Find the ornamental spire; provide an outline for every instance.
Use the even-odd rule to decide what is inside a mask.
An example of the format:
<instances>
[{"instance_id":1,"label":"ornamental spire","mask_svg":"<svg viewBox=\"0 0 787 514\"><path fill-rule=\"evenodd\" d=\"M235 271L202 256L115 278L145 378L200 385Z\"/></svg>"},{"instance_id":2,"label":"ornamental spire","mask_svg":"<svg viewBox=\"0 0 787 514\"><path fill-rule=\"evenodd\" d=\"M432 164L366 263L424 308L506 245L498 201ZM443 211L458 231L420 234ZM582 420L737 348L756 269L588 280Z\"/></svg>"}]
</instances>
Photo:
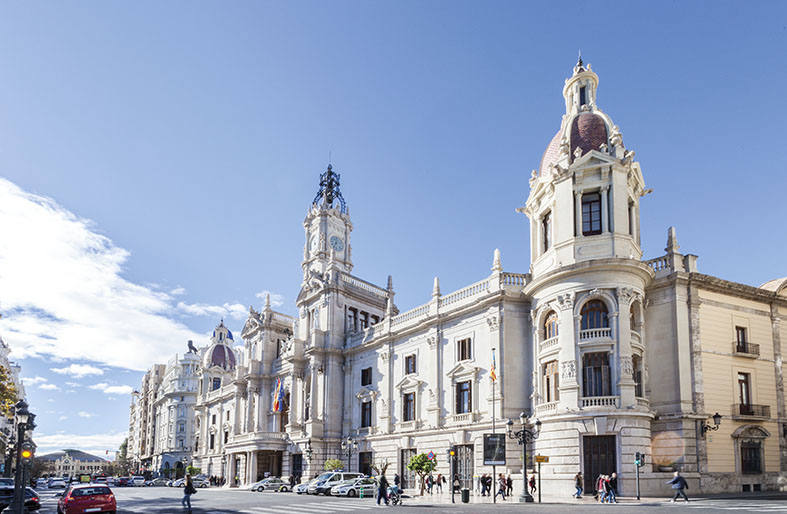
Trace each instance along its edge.
<instances>
[{"instance_id":1,"label":"ornamental spire","mask_svg":"<svg viewBox=\"0 0 787 514\"><path fill-rule=\"evenodd\" d=\"M346 213L347 211L345 202L340 191L340 175L332 171L332 165L329 164L326 171L320 175L319 190L313 201L313 205L329 208L334 207L334 201L338 202L341 213Z\"/></svg>"}]
</instances>

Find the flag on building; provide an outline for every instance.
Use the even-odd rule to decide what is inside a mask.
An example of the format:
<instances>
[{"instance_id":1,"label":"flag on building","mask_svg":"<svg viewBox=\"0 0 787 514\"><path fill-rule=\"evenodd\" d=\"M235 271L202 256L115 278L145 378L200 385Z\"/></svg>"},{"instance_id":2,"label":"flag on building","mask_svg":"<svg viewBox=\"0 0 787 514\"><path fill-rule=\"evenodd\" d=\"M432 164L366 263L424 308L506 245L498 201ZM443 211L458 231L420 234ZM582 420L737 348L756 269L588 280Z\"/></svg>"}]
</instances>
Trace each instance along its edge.
<instances>
[{"instance_id":1,"label":"flag on building","mask_svg":"<svg viewBox=\"0 0 787 514\"><path fill-rule=\"evenodd\" d=\"M496 350L492 349L492 362L490 372L490 378L493 382L496 381L497 377L496 372L496 366L495 351Z\"/></svg>"},{"instance_id":2,"label":"flag on building","mask_svg":"<svg viewBox=\"0 0 787 514\"><path fill-rule=\"evenodd\" d=\"M277 378L276 384L273 396L273 403L272 408L273 412L280 412L283 408L283 401L284 397L283 384L281 378Z\"/></svg>"}]
</instances>

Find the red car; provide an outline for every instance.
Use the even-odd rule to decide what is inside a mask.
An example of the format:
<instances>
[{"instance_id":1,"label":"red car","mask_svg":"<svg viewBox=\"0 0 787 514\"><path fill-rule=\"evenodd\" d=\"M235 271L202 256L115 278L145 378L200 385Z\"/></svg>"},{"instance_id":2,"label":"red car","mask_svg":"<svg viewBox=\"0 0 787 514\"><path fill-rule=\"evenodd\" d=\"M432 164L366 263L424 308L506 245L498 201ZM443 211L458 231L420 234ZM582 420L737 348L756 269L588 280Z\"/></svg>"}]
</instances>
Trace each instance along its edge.
<instances>
[{"instance_id":1,"label":"red car","mask_svg":"<svg viewBox=\"0 0 787 514\"><path fill-rule=\"evenodd\" d=\"M59 500L57 514L109 513L115 514L117 509L115 497L108 486L102 485L78 484L70 487L63 493Z\"/></svg>"}]
</instances>

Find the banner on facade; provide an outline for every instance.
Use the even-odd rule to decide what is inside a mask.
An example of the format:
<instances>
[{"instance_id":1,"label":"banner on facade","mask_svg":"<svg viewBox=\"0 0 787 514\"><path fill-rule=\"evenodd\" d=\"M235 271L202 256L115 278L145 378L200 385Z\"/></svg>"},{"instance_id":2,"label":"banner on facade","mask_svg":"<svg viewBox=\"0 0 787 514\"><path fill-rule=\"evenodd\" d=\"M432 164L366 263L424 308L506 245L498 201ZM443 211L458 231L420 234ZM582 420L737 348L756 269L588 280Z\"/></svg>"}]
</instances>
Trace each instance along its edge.
<instances>
[{"instance_id":1,"label":"banner on facade","mask_svg":"<svg viewBox=\"0 0 787 514\"><path fill-rule=\"evenodd\" d=\"M283 385L281 379L277 377L275 388L273 395L272 412L281 412L283 408L283 402L284 396Z\"/></svg>"},{"instance_id":2,"label":"banner on facade","mask_svg":"<svg viewBox=\"0 0 787 514\"><path fill-rule=\"evenodd\" d=\"M484 465L492 465L497 466L506 464L506 433L500 434L484 434L483 450L484 449L483 455Z\"/></svg>"}]
</instances>

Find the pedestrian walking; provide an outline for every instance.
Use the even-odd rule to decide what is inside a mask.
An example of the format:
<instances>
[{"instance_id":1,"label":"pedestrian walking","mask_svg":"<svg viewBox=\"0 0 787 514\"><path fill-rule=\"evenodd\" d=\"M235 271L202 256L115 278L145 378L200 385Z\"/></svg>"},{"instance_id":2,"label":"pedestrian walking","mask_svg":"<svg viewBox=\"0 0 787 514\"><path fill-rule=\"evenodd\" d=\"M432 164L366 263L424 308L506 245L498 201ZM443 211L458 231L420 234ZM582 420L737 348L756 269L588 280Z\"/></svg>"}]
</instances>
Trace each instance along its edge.
<instances>
[{"instance_id":1,"label":"pedestrian walking","mask_svg":"<svg viewBox=\"0 0 787 514\"><path fill-rule=\"evenodd\" d=\"M506 499L506 479L501 472L498 477L498 489L494 496L495 499L498 495L498 494L502 496L503 501L507 500Z\"/></svg>"},{"instance_id":2,"label":"pedestrian walking","mask_svg":"<svg viewBox=\"0 0 787 514\"><path fill-rule=\"evenodd\" d=\"M511 496L513 491L513 481L511 476L510 473L509 473L506 479L506 490L507 496Z\"/></svg>"},{"instance_id":3,"label":"pedestrian walking","mask_svg":"<svg viewBox=\"0 0 787 514\"><path fill-rule=\"evenodd\" d=\"M684 477L682 477L678 471L675 471L673 479L667 482L667 484L671 484L672 488L675 492L673 497L671 501L676 502L678 497L682 496L687 503L689 500L685 492L685 489L688 489L688 484Z\"/></svg>"},{"instance_id":4,"label":"pedestrian walking","mask_svg":"<svg viewBox=\"0 0 787 514\"><path fill-rule=\"evenodd\" d=\"M394 484L398 491L400 489L401 479L397 472L396 474L395 472L394 480Z\"/></svg>"},{"instance_id":5,"label":"pedestrian walking","mask_svg":"<svg viewBox=\"0 0 787 514\"><path fill-rule=\"evenodd\" d=\"M380 475L378 479L378 485L377 504L380 505L381 499L384 500L385 505L389 505L389 501L387 493L387 490L389 486L389 483L384 475Z\"/></svg>"},{"instance_id":6,"label":"pedestrian walking","mask_svg":"<svg viewBox=\"0 0 787 514\"><path fill-rule=\"evenodd\" d=\"M181 502L184 509L188 509L189 514L192 512L191 499L192 494L196 493L196 490L193 485L192 479L190 474L186 474L185 477L184 495Z\"/></svg>"},{"instance_id":7,"label":"pedestrian walking","mask_svg":"<svg viewBox=\"0 0 787 514\"><path fill-rule=\"evenodd\" d=\"M289 480L290 490L292 490L296 484L296 481L295 474L291 473L289 477Z\"/></svg>"},{"instance_id":8,"label":"pedestrian walking","mask_svg":"<svg viewBox=\"0 0 787 514\"><path fill-rule=\"evenodd\" d=\"M608 477L607 486L608 491L607 492L608 503L617 503L616 497L617 495L617 475L614 471L611 476Z\"/></svg>"},{"instance_id":9,"label":"pedestrian walking","mask_svg":"<svg viewBox=\"0 0 787 514\"><path fill-rule=\"evenodd\" d=\"M445 478L442 474L438 474L436 484L438 493L442 493L442 484L445 483Z\"/></svg>"},{"instance_id":10,"label":"pedestrian walking","mask_svg":"<svg viewBox=\"0 0 787 514\"><path fill-rule=\"evenodd\" d=\"M530 478L529 482L530 492L531 495L535 493L537 489L536 486L536 478L533 474Z\"/></svg>"},{"instance_id":11,"label":"pedestrian walking","mask_svg":"<svg viewBox=\"0 0 787 514\"><path fill-rule=\"evenodd\" d=\"M486 473L482 474L480 478L480 482L481 496L486 496L486 479L487 475L485 474Z\"/></svg>"},{"instance_id":12,"label":"pedestrian walking","mask_svg":"<svg viewBox=\"0 0 787 514\"><path fill-rule=\"evenodd\" d=\"M426 483L427 487L427 491L429 494L433 494L434 478L432 474L431 473L427 476Z\"/></svg>"},{"instance_id":13,"label":"pedestrian walking","mask_svg":"<svg viewBox=\"0 0 787 514\"><path fill-rule=\"evenodd\" d=\"M453 490L454 492L458 492L461 486L461 482L460 482L458 474L455 474L453 480L452 484Z\"/></svg>"},{"instance_id":14,"label":"pedestrian walking","mask_svg":"<svg viewBox=\"0 0 787 514\"><path fill-rule=\"evenodd\" d=\"M583 477L581 472L579 472L574 476L575 484L576 491L574 497L578 499L581 499L583 491Z\"/></svg>"}]
</instances>

